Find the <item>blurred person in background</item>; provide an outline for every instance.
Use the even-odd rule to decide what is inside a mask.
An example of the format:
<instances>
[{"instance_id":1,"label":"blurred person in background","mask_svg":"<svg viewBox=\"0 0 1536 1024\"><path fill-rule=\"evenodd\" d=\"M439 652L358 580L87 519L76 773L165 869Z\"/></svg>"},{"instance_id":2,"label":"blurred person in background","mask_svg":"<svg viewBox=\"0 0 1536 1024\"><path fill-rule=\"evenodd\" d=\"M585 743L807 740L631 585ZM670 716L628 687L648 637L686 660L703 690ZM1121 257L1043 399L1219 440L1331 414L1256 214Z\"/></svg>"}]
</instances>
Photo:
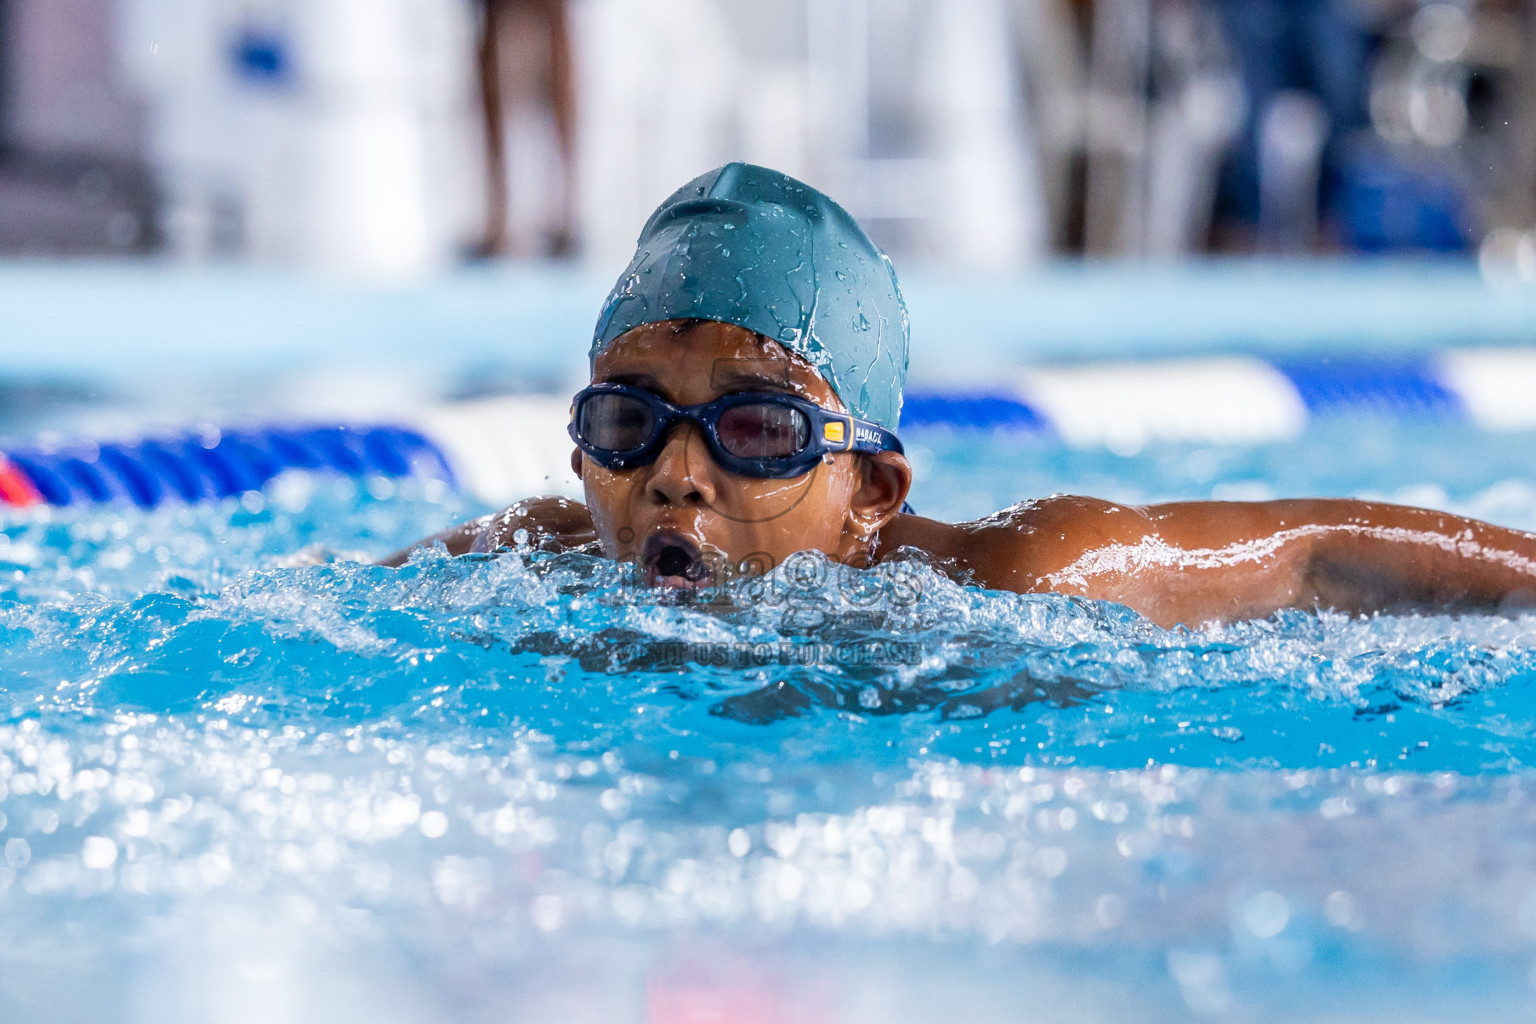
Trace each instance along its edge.
<instances>
[{"instance_id":1,"label":"blurred person in background","mask_svg":"<svg viewBox=\"0 0 1536 1024\"><path fill-rule=\"evenodd\" d=\"M525 103L546 107L552 116L559 165L554 176L556 219L538 254L565 258L574 252L575 167L576 113L573 56L566 0L475 0L479 13L478 68L483 120L487 190L484 234L471 255L484 260L508 255L511 250L509 196L510 184L507 130L508 115Z\"/></svg>"},{"instance_id":2,"label":"blurred person in background","mask_svg":"<svg viewBox=\"0 0 1536 1024\"><path fill-rule=\"evenodd\" d=\"M1364 134L1349 166L1351 247L1365 251L1411 249L1465 253L1487 232L1484 253L1536 223L1536 68L1531 58L1536 6L1527 0L1378 0L1383 12L1382 40L1371 69L1370 114L1373 133ZM1536 282L1536 268L1526 280Z\"/></svg>"},{"instance_id":3,"label":"blurred person in background","mask_svg":"<svg viewBox=\"0 0 1536 1024\"><path fill-rule=\"evenodd\" d=\"M1122 258L1173 258L1202 249L1209 237L1219 169L1242 120L1243 88L1233 67L1221 20L1213 0L1094 0L1071 19L1082 41L1083 74L1078 76L1082 92L1077 144L1082 150L1080 239L1064 238L1089 255ZM1066 224L1080 219L1069 209Z\"/></svg>"},{"instance_id":4,"label":"blurred person in background","mask_svg":"<svg viewBox=\"0 0 1536 1024\"><path fill-rule=\"evenodd\" d=\"M1305 251L1337 235L1338 193L1342 139L1367 125L1368 79L1373 42L1363 0L1216 0L1242 82L1246 99L1244 123L1223 170L1218 201L1216 248L1234 250Z\"/></svg>"},{"instance_id":5,"label":"blurred person in background","mask_svg":"<svg viewBox=\"0 0 1536 1024\"><path fill-rule=\"evenodd\" d=\"M1536 103L1532 102L1531 30L1536 6L1523 0L1212 0L1219 8L1243 83L1245 122L1223 172L1215 244L1218 249L1288 253L1333 249L1371 253L1403 251L1455 254L1468 252L1489 227L1531 224L1536 173Z\"/></svg>"}]
</instances>

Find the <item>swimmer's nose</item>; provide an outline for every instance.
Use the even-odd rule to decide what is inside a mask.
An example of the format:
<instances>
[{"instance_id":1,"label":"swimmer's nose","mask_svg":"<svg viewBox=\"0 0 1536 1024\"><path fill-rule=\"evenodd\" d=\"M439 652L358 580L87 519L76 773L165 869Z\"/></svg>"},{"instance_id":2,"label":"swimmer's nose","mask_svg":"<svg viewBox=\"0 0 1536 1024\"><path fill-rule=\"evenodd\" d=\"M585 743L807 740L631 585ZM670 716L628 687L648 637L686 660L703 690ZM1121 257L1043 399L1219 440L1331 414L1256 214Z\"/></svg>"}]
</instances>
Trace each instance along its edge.
<instances>
[{"instance_id":1,"label":"swimmer's nose","mask_svg":"<svg viewBox=\"0 0 1536 1024\"><path fill-rule=\"evenodd\" d=\"M651 467L646 492L656 504L681 506L713 503L715 496L713 477L715 468L704 441L693 424L683 424L674 429L667 438L659 455Z\"/></svg>"}]
</instances>

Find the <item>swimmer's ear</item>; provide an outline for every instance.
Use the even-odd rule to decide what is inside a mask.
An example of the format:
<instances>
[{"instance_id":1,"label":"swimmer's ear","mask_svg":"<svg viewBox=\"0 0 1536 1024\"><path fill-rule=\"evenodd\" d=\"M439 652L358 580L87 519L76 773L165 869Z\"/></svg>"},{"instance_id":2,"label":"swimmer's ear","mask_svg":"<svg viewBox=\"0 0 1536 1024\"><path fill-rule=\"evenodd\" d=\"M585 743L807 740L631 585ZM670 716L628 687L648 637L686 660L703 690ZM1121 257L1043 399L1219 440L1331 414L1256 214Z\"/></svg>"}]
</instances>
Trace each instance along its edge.
<instances>
[{"instance_id":1,"label":"swimmer's ear","mask_svg":"<svg viewBox=\"0 0 1536 1024\"><path fill-rule=\"evenodd\" d=\"M583 479L583 460L580 448L573 448L571 455L571 466L574 474L578 480Z\"/></svg>"},{"instance_id":2,"label":"swimmer's ear","mask_svg":"<svg viewBox=\"0 0 1536 1024\"><path fill-rule=\"evenodd\" d=\"M904 455L886 451L861 455L860 463L859 483L850 499L849 517L855 532L867 537L882 528L902 507L910 490L912 479L911 465Z\"/></svg>"}]
</instances>

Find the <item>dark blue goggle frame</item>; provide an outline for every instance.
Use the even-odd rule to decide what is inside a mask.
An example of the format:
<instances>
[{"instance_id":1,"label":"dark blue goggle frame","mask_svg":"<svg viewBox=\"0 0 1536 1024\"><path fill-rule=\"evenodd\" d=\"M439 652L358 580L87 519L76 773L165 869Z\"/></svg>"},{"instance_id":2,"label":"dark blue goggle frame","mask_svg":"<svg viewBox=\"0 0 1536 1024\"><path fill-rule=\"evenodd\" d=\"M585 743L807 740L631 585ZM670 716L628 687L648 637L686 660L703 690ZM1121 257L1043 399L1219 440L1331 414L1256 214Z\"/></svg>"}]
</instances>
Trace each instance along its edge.
<instances>
[{"instance_id":1,"label":"dark blue goggle frame","mask_svg":"<svg viewBox=\"0 0 1536 1024\"><path fill-rule=\"evenodd\" d=\"M672 429L684 422L697 426L717 464L731 473L758 478L790 478L806 474L825 454L850 451L872 453L888 450L903 454L903 447L894 433L874 423L848 415L831 412L802 397L773 392L754 392L730 394L701 405L678 406L643 388L620 384L595 384L579 392L573 400L568 433L580 449L595 462L608 469L625 470L654 462ZM809 441L804 449L786 457L754 458L733 455L722 445L717 430L720 416L733 407L749 404L769 404L793 408L807 417L810 427ZM645 403L652 413L654 425L650 439L636 448L620 451L597 447L579 431L581 405L592 397L606 394L626 395Z\"/></svg>"}]
</instances>

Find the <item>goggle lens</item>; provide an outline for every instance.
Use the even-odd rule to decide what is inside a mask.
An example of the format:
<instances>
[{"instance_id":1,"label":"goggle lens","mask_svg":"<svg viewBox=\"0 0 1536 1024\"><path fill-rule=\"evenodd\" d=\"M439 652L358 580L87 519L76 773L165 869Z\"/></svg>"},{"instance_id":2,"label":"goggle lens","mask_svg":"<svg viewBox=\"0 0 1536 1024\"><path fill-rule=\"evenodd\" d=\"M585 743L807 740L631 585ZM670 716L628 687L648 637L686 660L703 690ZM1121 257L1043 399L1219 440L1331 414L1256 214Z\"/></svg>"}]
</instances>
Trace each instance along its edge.
<instances>
[{"instance_id":1,"label":"goggle lens","mask_svg":"<svg viewBox=\"0 0 1536 1024\"><path fill-rule=\"evenodd\" d=\"M651 441L656 427L656 418L651 408L644 402L630 395L611 393L587 395L578 407L577 429L588 442L598 448L614 452L627 452L639 449Z\"/></svg>"},{"instance_id":2,"label":"goggle lens","mask_svg":"<svg viewBox=\"0 0 1536 1024\"><path fill-rule=\"evenodd\" d=\"M811 441L811 424L803 412L792 407L762 403L752 403L732 406L723 411L717 420L716 431L721 446L733 456L751 459L774 459L790 457L804 451Z\"/></svg>"}]
</instances>

